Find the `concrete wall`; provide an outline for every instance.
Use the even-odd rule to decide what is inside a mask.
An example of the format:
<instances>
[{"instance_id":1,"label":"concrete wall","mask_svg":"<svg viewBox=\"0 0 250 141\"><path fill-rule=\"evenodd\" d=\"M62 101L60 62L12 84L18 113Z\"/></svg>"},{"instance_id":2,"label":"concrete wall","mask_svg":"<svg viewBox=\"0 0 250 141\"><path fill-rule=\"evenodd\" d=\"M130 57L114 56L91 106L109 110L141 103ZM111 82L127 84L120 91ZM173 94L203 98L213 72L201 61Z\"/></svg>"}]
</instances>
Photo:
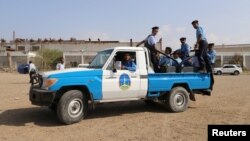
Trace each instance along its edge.
<instances>
[{"instance_id":1,"label":"concrete wall","mask_svg":"<svg viewBox=\"0 0 250 141\"><path fill-rule=\"evenodd\" d=\"M0 67L3 68L8 67L8 61L7 56L0 56Z\"/></svg>"},{"instance_id":2,"label":"concrete wall","mask_svg":"<svg viewBox=\"0 0 250 141\"><path fill-rule=\"evenodd\" d=\"M250 56L245 56L245 63L246 61L245 67L250 70Z\"/></svg>"},{"instance_id":3,"label":"concrete wall","mask_svg":"<svg viewBox=\"0 0 250 141\"><path fill-rule=\"evenodd\" d=\"M20 64L26 64L27 62L27 56L12 56L12 65L15 67L13 68L17 68Z\"/></svg>"},{"instance_id":4,"label":"concrete wall","mask_svg":"<svg viewBox=\"0 0 250 141\"><path fill-rule=\"evenodd\" d=\"M27 58L27 52L32 51L38 51L33 49L41 48L40 49L46 48L59 50L63 52L65 60L66 66L70 67L70 62L77 62L77 64L83 63L85 64L90 62L97 53L98 52L105 49L114 47L123 46L131 46L130 42L109 41L94 41L88 42L90 41L77 40L77 41L70 42L72 41L54 42L46 42L42 43L36 42L27 42L15 43L13 42L9 43L1 44L1 48L3 51L7 47L9 47L13 49L16 49L17 51L11 53L12 56L16 56L14 55L17 54L20 56L26 56L23 58L18 57L20 58L15 57L13 58L14 64L26 63L25 58ZM6 62L6 59L1 59L0 62L0 67L2 63L2 65L8 65L8 62ZM157 49L161 49L161 43L157 43ZM132 46L137 46L135 45L139 42L134 42L133 41ZM6 52L1 54L0 55L1 56L6 56ZM22 48L25 47L24 51ZM19 49L23 50L18 50ZM4 58L6 57L1 57Z\"/></svg>"},{"instance_id":5,"label":"concrete wall","mask_svg":"<svg viewBox=\"0 0 250 141\"><path fill-rule=\"evenodd\" d=\"M25 51L33 51L34 46L36 48L38 47L43 48L47 48L60 50L64 52L68 52L72 51L73 52L78 51L93 52L97 52L104 49L113 47L124 46L131 46L131 43L129 42L110 41L104 41L96 42L98 41L92 42L82 41L78 41L72 42L67 41L63 42L54 42L36 43L38 42L33 43L25 42L16 44L14 43L6 43L0 46L7 47L18 50L19 45L21 47L25 46ZM161 43L157 43L157 49L161 49ZM135 45L139 42L134 42L133 41L132 46L137 46Z\"/></svg>"},{"instance_id":6,"label":"concrete wall","mask_svg":"<svg viewBox=\"0 0 250 141\"><path fill-rule=\"evenodd\" d=\"M18 66L18 65L22 64L26 64L28 61L27 54L23 53L24 52L20 52L16 51L18 52L10 52L12 62L12 66L15 70ZM3 52L5 53L1 53L0 56L0 67L9 67L7 55L7 52Z\"/></svg>"},{"instance_id":7,"label":"concrete wall","mask_svg":"<svg viewBox=\"0 0 250 141\"><path fill-rule=\"evenodd\" d=\"M222 56L221 59L222 60L221 65L226 64L227 64L230 59L237 54L238 55L242 56L243 57L243 61L242 63L245 68L250 70L250 61L247 56L250 56L250 44L243 44L239 45L225 45L215 46L214 50L215 49L217 53L217 56Z\"/></svg>"},{"instance_id":8,"label":"concrete wall","mask_svg":"<svg viewBox=\"0 0 250 141\"><path fill-rule=\"evenodd\" d=\"M0 67L3 66L7 67L8 63L6 57L6 51L4 51L6 46L8 46L14 49L19 47L17 46L25 46L25 50L23 51L19 51L11 52L11 56L13 56L12 61L13 61L12 65L17 65L21 63L25 63L28 61L27 58L27 52L32 51L34 47L40 47L40 49L46 48L55 49L63 51L65 59L66 67L70 66L70 62L77 62L77 64L84 63L89 63L96 54L98 52L104 49L120 46L130 46L131 44L130 42L108 41L103 41L99 42L95 41L90 42L77 40L72 42L68 41L60 42L51 42L41 43L33 42L35 43L26 42L15 44L17 43L9 43L1 44L0 49ZM243 65L248 69L250 69L250 44L246 45L242 44L244 45L225 45L215 46L215 49L217 53L217 63L222 65L228 63L232 57L236 54L243 56ZM161 49L162 45L161 43L158 43L157 46L158 49ZM132 46L137 46L135 45L139 42L134 42L133 41Z\"/></svg>"},{"instance_id":9,"label":"concrete wall","mask_svg":"<svg viewBox=\"0 0 250 141\"><path fill-rule=\"evenodd\" d=\"M83 57L79 55L77 56L66 55L64 56L65 64L66 68L73 67L77 67L78 64L81 64L82 58Z\"/></svg>"}]
</instances>

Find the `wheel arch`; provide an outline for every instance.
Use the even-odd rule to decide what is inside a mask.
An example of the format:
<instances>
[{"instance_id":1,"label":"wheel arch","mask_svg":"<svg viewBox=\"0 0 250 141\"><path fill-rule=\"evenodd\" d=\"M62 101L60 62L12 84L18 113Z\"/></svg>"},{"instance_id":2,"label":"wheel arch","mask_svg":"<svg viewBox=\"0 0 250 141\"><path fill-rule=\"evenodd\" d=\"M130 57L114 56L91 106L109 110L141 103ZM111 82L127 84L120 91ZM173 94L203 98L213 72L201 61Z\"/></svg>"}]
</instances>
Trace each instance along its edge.
<instances>
[{"instance_id":1,"label":"wheel arch","mask_svg":"<svg viewBox=\"0 0 250 141\"><path fill-rule=\"evenodd\" d=\"M218 73L222 74L223 73L222 70L217 70L216 73Z\"/></svg>"},{"instance_id":2,"label":"wheel arch","mask_svg":"<svg viewBox=\"0 0 250 141\"><path fill-rule=\"evenodd\" d=\"M86 85L72 85L68 86L64 86L60 88L56 95L56 99L59 100L62 95L66 92L70 90L78 90L82 92L84 94L86 94L87 98L87 100L89 100L93 101L93 97L91 93Z\"/></svg>"},{"instance_id":3,"label":"wheel arch","mask_svg":"<svg viewBox=\"0 0 250 141\"><path fill-rule=\"evenodd\" d=\"M189 83L176 83L172 86L171 90L172 89L176 87L183 87L184 88L190 93L193 91L191 90L189 85L187 84Z\"/></svg>"}]
</instances>

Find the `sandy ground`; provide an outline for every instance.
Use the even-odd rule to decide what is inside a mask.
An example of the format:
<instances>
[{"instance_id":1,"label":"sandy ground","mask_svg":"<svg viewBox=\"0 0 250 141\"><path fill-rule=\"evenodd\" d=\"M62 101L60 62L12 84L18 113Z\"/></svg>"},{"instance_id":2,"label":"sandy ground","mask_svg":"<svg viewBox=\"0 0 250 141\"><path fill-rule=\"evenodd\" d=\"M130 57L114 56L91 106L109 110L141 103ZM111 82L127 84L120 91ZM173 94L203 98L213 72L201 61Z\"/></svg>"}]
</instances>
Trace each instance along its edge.
<instances>
[{"instance_id":1,"label":"sandy ground","mask_svg":"<svg viewBox=\"0 0 250 141\"><path fill-rule=\"evenodd\" d=\"M250 75L232 76L215 76L216 82L212 97L197 95L197 102L191 102L188 110L182 113L168 113L161 105L149 106L145 105L144 102L127 102L98 105L95 110L90 110L87 119L83 120L79 123L72 125L65 126L60 124L55 114L45 107L37 107L30 104L28 97L29 84L28 83L28 75L13 74L7 73L0 73L0 141L10 140L27 141L31 140L42 141L51 141L57 140L66 141L70 140L93 141L99 140L110 141L116 141L121 140L130 141L139 140L143 141L172 140L202 140L207 140L207 124L250 124Z\"/></svg>"}]
</instances>

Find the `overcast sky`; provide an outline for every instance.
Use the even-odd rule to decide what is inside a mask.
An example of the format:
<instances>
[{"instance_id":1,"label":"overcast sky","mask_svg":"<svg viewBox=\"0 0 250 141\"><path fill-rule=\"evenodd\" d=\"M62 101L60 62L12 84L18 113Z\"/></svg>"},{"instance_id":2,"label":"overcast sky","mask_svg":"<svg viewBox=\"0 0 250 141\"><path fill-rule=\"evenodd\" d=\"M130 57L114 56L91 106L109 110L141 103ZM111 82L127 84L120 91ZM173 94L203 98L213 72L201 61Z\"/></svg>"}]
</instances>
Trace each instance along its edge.
<instances>
[{"instance_id":1,"label":"overcast sky","mask_svg":"<svg viewBox=\"0 0 250 141\"><path fill-rule=\"evenodd\" d=\"M0 38L12 39L12 31L15 30L17 37L22 38L62 38L66 39L72 37L79 39L88 39L89 37L93 40L101 39L102 40L112 40L129 41L130 37L137 41L144 39L150 32L151 26L159 26L161 31L157 38L163 37L163 41L165 46L179 47L179 37L186 36L190 45L193 45L195 41L195 31L190 24L194 19L198 19L202 27L206 30L208 41L218 44L241 44L250 43L250 0L0 0Z\"/></svg>"}]
</instances>

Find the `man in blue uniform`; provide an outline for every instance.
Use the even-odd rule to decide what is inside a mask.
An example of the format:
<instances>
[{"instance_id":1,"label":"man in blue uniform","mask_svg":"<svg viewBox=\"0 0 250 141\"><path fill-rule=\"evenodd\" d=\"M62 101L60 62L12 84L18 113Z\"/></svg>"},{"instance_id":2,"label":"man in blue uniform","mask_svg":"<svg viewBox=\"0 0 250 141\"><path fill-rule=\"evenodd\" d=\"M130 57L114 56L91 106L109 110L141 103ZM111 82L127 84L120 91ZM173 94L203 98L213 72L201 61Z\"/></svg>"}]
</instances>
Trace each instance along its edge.
<instances>
[{"instance_id":1,"label":"man in blue uniform","mask_svg":"<svg viewBox=\"0 0 250 141\"><path fill-rule=\"evenodd\" d=\"M155 26L156 27L152 27L152 33L145 39L138 44L137 43L137 47L144 43L144 46L148 48L150 51L151 61L153 65L154 71L156 72L160 72L158 63L159 62L157 57L157 53L155 49L156 49L156 43L157 43L156 39L155 35L156 36L159 30L159 27Z\"/></svg>"},{"instance_id":2,"label":"man in blue uniform","mask_svg":"<svg viewBox=\"0 0 250 141\"><path fill-rule=\"evenodd\" d=\"M211 66L214 67L215 67L216 55L216 51L214 49L214 43L210 43L209 45L208 43L208 52L207 53L210 60Z\"/></svg>"},{"instance_id":3,"label":"man in blue uniform","mask_svg":"<svg viewBox=\"0 0 250 141\"><path fill-rule=\"evenodd\" d=\"M172 61L172 66L176 66L175 67L179 66L179 65L182 61L182 59L180 57L180 50L176 50L175 52L174 50L173 57L176 61Z\"/></svg>"},{"instance_id":4,"label":"man in blue uniform","mask_svg":"<svg viewBox=\"0 0 250 141\"><path fill-rule=\"evenodd\" d=\"M190 46L186 43L186 39L187 38L183 37L181 38L180 39L181 45L180 54L180 58L183 60L187 59L189 56L190 50Z\"/></svg>"},{"instance_id":5,"label":"man in blue uniform","mask_svg":"<svg viewBox=\"0 0 250 141\"><path fill-rule=\"evenodd\" d=\"M129 53L126 53L124 56L124 60L122 62L122 68L123 70L136 71L136 63L135 65L134 60L133 62Z\"/></svg>"},{"instance_id":6,"label":"man in blue uniform","mask_svg":"<svg viewBox=\"0 0 250 141\"><path fill-rule=\"evenodd\" d=\"M197 41L195 46L196 50L198 47L198 50L196 51L196 55L199 61L200 66L199 71L204 71L204 67L206 67L207 72L212 72L211 66L209 60L207 53L208 42L207 41L205 32L201 26L199 26L199 24L198 20L196 20L192 22L192 24L194 28L195 30L196 28L196 35Z\"/></svg>"},{"instance_id":7,"label":"man in blue uniform","mask_svg":"<svg viewBox=\"0 0 250 141\"><path fill-rule=\"evenodd\" d=\"M160 72L166 72L167 68L172 65L172 61L170 57L169 59L170 56L172 51L171 47L166 47L165 49L165 53L167 56L162 55L160 58L159 63ZM169 57L167 57L168 55Z\"/></svg>"}]
</instances>

